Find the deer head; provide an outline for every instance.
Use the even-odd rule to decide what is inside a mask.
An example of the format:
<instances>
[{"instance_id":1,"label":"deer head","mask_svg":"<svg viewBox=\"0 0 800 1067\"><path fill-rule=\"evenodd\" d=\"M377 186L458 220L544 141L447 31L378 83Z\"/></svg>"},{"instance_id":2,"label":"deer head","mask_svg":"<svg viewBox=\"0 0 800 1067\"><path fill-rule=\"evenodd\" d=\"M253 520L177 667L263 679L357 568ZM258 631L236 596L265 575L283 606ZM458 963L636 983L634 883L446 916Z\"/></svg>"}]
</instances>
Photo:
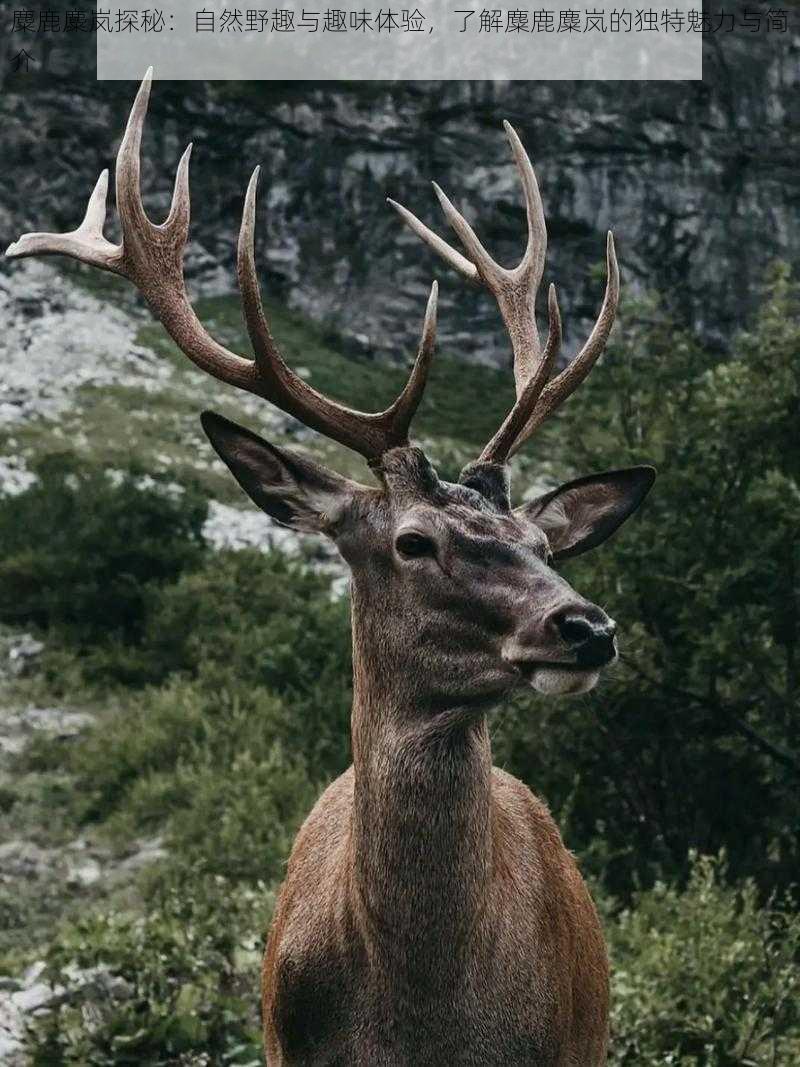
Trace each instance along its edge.
<instances>
[{"instance_id":1,"label":"deer head","mask_svg":"<svg viewBox=\"0 0 800 1067\"><path fill-rule=\"evenodd\" d=\"M435 191L466 255L451 247L400 205L393 204L410 227L457 271L494 294L513 350L516 402L477 460L463 470L457 484L441 480L421 450L409 443L409 426L423 393L435 341L437 285L432 286L417 357L404 390L390 407L376 414L357 412L320 394L286 365L272 336L262 307L254 259L256 168L247 191L238 247L238 273L244 315L255 358L235 355L212 338L198 320L186 295L182 255L189 231L189 146L179 164L170 212L162 225L153 224L145 213L140 192L140 144L150 90L150 72L137 95L117 157L116 196L122 234L120 246L103 237L108 172L101 174L80 227L68 234L28 233L8 248L8 257L59 253L125 277L134 283L180 349L199 367L221 381L259 395L330 438L362 454L377 477L377 488L355 483L293 451L279 447L211 412L202 416L203 427L214 448L254 503L282 525L330 537L352 569L356 640L375 673L414 678L418 708L480 706L522 683L546 693L578 693L593 687L602 668L616 657L615 624L601 608L582 599L554 569L556 562L600 545L640 505L656 473L645 466L579 478L515 508L511 504L507 462L543 421L576 389L600 355L611 329L618 300L619 279L612 235L607 236L607 288L599 316L586 344L562 372L552 376L561 341L561 324L554 286L549 291L549 332L542 349L535 320L535 297L543 273L546 234L542 205L532 166L514 130L505 124L525 194L529 242L521 263L513 269L500 268L438 186Z\"/></svg>"}]
</instances>

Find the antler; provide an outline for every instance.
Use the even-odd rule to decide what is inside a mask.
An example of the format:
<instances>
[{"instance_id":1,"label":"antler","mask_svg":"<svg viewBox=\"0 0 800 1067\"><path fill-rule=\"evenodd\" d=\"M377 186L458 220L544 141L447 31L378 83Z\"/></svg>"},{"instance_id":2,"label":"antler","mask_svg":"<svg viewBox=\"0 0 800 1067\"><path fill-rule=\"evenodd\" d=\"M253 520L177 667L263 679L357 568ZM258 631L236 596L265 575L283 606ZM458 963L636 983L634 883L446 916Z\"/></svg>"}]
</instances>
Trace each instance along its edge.
<instances>
[{"instance_id":1,"label":"antler","mask_svg":"<svg viewBox=\"0 0 800 1067\"><path fill-rule=\"evenodd\" d=\"M189 176L190 143L179 163L169 215L161 225L152 224L145 213L140 190L140 146L152 80L152 67L139 88L116 160L116 198L122 233L121 245L114 245L103 236L109 171L103 171L90 198L84 220L76 230L65 234L37 233L24 234L6 250L7 257L61 254L127 278L137 287L179 348L200 368L221 381L263 397L312 428L363 455L372 464L388 449L407 443L409 427L422 396L435 343L437 298L437 286L434 281L428 302L417 358L404 390L386 410L374 414L358 412L327 398L294 373L283 359L272 336L263 309L254 258L254 228L258 167L248 186L238 244L237 268L245 320L255 356L251 361L223 347L203 328L188 299L183 274L183 255L188 236L190 213Z\"/></svg>"},{"instance_id":2,"label":"antler","mask_svg":"<svg viewBox=\"0 0 800 1067\"><path fill-rule=\"evenodd\" d=\"M535 430L583 381L602 352L613 324L619 297L619 276L612 233L607 237L607 285L601 310L592 332L580 352L560 374L548 381L561 345L561 322L555 288L551 283L548 295L549 327L547 340L542 350L535 319L535 300L543 272L547 238L542 202L531 162L517 134L508 122L503 122L520 176L525 199L528 234L527 248L520 263L514 268L503 268L489 255L472 228L435 182L434 188L446 218L464 246L466 257L449 245L405 208L392 200L388 200L413 231L468 280L484 285L495 297L512 346L517 401L499 429L483 450L479 462L505 463L529 438Z\"/></svg>"}]
</instances>

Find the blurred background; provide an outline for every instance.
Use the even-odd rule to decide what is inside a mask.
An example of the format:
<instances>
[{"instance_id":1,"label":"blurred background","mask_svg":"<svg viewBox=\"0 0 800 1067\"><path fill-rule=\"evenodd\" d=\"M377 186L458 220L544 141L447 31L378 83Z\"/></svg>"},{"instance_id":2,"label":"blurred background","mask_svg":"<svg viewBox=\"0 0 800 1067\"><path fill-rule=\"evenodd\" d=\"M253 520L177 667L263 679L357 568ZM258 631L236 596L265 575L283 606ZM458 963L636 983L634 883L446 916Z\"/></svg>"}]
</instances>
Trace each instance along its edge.
<instances>
[{"instance_id":1,"label":"blurred background","mask_svg":"<svg viewBox=\"0 0 800 1067\"><path fill-rule=\"evenodd\" d=\"M254 165L262 164L257 250L272 328L294 368L316 386L357 407L376 410L396 393L415 347L431 277L440 279L440 347L415 432L443 476L454 476L492 434L513 399L509 354L493 302L469 288L404 229L383 198L395 197L444 234L428 180L442 184L502 263L516 262L524 245L524 211L501 120L515 124L538 170L551 240L544 282L557 281L569 355L582 345L603 297L605 230L614 228L622 273L622 309L606 354L593 375L513 468L517 498L579 474L646 461L660 474L644 509L602 550L569 564L568 579L620 621L622 660L596 691L574 702L520 696L491 718L496 760L547 799L602 908L613 964L612 1064L762 1067L800 1063L800 906L797 902L800 762L800 493L798 268L800 11L787 4L785 33L769 5L728 3L726 13L760 12L763 28L706 35L703 83L155 84L143 148L145 201L154 219L165 216L179 152L192 139L193 226L186 273L199 315L219 339L247 354L234 277L234 251L245 186ZM208 406L364 480L361 461L266 405L206 380L178 354L126 284L64 261L24 261L0 265L0 1063L13 1065L260 1064L257 984L261 943L295 830L324 785L349 764L350 658L346 574L327 546L278 528L248 504L203 440L197 414ZM7 244L25 230L74 228L100 170L112 164L136 85L95 82L92 34L12 34L13 7L0 3L4 55L0 101L0 238ZM21 47L34 58L27 73L12 70Z\"/></svg>"}]
</instances>

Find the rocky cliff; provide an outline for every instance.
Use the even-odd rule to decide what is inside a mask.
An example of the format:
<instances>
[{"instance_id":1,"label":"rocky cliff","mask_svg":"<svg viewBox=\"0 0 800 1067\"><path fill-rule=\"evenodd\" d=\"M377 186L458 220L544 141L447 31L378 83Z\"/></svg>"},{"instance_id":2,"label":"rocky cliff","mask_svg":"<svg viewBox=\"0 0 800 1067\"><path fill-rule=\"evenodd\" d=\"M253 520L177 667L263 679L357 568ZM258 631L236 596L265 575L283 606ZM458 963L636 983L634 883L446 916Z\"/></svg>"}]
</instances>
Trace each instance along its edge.
<instances>
[{"instance_id":1,"label":"rocky cliff","mask_svg":"<svg viewBox=\"0 0 800 1067\"><path fill-rule=\"evenodd\" d=\"M194 140L192 277L199 288L232 286L233 250L246 180L257 162L263 170L258 242L265 284L360 348L382 357L404 358L414 345L431 276L443 281L442 336L454 353L500 362L507 356L494 308L420 246L383 202L391 194L445 232L428 181L434 176L473 220L500 261L515 261L524 242L524 218L515 174L499 123L506 117L517 127L534 160L544 197L551 240L545 279L558 281L569 349L580 342L601 300L604 230L615 228L627 293L656 288L673 300L677 313L713 344L724 346L755 301L765 266L775 256L798 262L800 235L795 222L800 194L798 93L800 20L790 18L789 33L721 33L705 39L704 80L696 83L207 84L160 83L154 93L146 141L145 188L153 217L165 210L179 151ZM78 220L98 172L112 161L135 86L94 82L92 39L74 35L55 43L33 42L42 69L27 75L4 73L0 106L0 238L9 240L27 228L72 227Z\"/></svg>"}]
</instances>

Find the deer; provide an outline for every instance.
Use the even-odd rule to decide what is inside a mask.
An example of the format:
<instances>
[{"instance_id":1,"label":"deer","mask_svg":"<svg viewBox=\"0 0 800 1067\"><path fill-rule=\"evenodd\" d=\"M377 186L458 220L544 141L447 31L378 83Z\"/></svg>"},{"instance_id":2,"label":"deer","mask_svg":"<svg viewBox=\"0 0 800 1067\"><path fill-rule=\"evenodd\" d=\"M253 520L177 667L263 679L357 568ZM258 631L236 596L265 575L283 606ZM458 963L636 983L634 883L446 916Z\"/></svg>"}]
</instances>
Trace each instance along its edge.
<instances>
[{"instance_id":1,"label":"deer","mask_svg":"<svg viewBox=\"0 0 800 1067\"><path fill-rule=\"evenodd\" d=\"M415 360L404 388L390 406L378 413L357 412L320 393L285 363L265 315L254 257L257 167L246 190L236 269L252 358L230 351L211 336L193 310L184 284L183 261L190 221L189 146L179 162L169 216L157 225L145 214L140 185L140 151L153 71L139 88L116 161L116 201L122 237L118 246L104 237L108 172L101 173L80 226L70 233L25 233L5 253L12 257L59 253L130 280L184 355L219 382L253 393L365 459L373 483L358 483L209 411L200 418L212 446L249 498L277 523L331 540L350 569L353 663L352 766L325 790L297 834L266 942L261 985L265 1061L272 1067L591 1067L607 1062L609 970L601 926L590 893L546 806L526 785L492 764L488 714L519 687L550 696L587 693L617 656L616 624L603 609L577 594L555 567L603 543L639 507L654 482L655 470L645 465L579 477L513 506L508 462L584 380L606 345L619 301L619 273L613 237L608 233L606 290L599 315L584 346L557 372L563 333L555 286L548 287L548 337L540 339L534 309L548 243L543 206L532 164L513 127L504 124L524 194L528 244L517 267L503 268L490 256L471 226L436 184L435 192L464 252L447 243L404 207L390 200L406 224L457 273L493 295L510 341L516 399L493 437L453 483L444 480L408 433L426 385L437 333L437 282L431 288Z\"/></svg>"}]
</instances>

